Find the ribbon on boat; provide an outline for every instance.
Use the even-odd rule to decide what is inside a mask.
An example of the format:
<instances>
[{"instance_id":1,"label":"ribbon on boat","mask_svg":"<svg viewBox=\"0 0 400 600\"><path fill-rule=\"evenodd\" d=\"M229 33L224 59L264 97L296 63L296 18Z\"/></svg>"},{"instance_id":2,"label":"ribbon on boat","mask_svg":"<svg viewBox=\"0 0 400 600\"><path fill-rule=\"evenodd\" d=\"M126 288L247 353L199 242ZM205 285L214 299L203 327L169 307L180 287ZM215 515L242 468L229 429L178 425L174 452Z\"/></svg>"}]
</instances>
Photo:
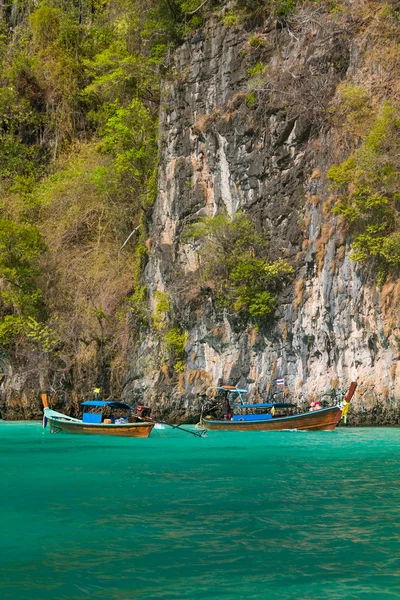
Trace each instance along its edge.
<instances>
[{"instance_id":1,"label":"ribbon on boat","mask_svg":"<svg viewBox=\"0 0 400 600\"><path fill-rule=\"evenodd\" d=\"M342 411L342 415L344 418L347 414L351 403L350 402L346 402L346 400L344 400L343 403Z\"/></svg>"},{"instance_id":2,"label":"ribbon on boat","mask_svg":"<svg viewBox=\"0 0 400 600\"><path fill-rule=\"evenodd\" d=\"M343 400L342 409L342 416L344 424L347 424L347 414L350 407L350 402L348 402L345 400Z\"/></svg>"}]
</instances>

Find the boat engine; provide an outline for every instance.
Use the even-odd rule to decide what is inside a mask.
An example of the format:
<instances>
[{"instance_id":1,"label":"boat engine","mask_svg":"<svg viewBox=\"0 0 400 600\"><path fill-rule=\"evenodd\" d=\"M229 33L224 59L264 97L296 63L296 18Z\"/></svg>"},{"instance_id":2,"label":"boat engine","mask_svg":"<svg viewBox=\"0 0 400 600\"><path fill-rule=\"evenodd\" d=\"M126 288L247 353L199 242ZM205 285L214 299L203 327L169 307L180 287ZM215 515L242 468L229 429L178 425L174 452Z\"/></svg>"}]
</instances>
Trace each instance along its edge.
<instances>
[{"instance_id":1,"label":"boat engine","mask_svg":"<svg viewBox=\"0 0 400 600\"><path fill-rule=\"evenodd\" d=\"M137 405L136 408L138 417L139 417L142 419L148 417L150 417L151 413L151 408L144 405Z\"/></svg>"}]
</instances>

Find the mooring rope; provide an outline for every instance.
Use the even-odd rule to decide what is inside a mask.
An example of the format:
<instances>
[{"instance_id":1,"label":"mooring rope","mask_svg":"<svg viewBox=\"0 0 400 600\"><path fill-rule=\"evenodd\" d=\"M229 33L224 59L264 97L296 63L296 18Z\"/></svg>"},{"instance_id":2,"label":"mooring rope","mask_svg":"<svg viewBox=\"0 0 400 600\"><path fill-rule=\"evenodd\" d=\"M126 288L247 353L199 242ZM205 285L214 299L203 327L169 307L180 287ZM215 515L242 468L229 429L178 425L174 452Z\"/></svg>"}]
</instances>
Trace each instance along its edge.
<instances>
[{"instance_id":1,"label":"mooring rope","mask_svg":"<svg viewBox=\"0 0 400 600\"><path fill-rule=\"evenodd\" d=\"M197 432L189 430L180 426L181 425L173 425L168 423L168 422L161 420L153 419L149 417L141 417L137 415L137 417L141 420L145 422L149 421L153 423L161 424L166 425L174 429L178 429L186 432L197 437L204 437L208 434L206 429Z\"/></svg>"}]
</instances>

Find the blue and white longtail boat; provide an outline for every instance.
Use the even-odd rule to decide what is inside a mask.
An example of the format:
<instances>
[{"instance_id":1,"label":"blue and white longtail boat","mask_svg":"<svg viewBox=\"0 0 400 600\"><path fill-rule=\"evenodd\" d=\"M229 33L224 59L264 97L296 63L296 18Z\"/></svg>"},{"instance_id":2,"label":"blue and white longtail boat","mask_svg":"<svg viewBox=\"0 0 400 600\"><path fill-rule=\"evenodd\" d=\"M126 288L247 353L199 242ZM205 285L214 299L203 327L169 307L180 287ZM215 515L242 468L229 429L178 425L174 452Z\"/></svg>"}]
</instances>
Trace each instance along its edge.
<instances>
[{"instance_id":1,"label":"blue and white longtail boat","mask_svg":"<svg viewBox=\"0 0 400 600\"><path fill-rule=\"evenodd\" d=\"M221 386L215 388L226 393L224 419L217 419L210 415L206 414L203 408L200 422L202 426L209 430L256 431L256 430L269 431L296 430L322 430L331 431L336 427L342 417L346 415L358 382L352 382L347 393L342 401L330 407L311 410L305 413L284 415L281 411L288 409L294 409L296 405L288 403L265 403L253 404L244 402L243 395L249 391L232 386ZM235 394L239 399L239 403L230 408L229 394Z\"/></svg>"},{"instance_id":2,"label":"blue and white longtail boat","mask_svg":"<svg viewBox=\"0 0 400 600\"><path fill-rule=\"evenodd\" d=\"M148 422L143 419L136 422L129 422L128 417L125 419L103 418L102 412L106 406L112 410L127 411L129 417L132 407L124 402L92 400L81 403L84 409L82 419L77 419L55 411L48 407L47 394L42 394L42 401L44 409L43 426L49 424L51 433L58 433L62 432L66 433L128 437L133 437L148 438L154 426L154 422Z\"/></svg>"}]
</instances>

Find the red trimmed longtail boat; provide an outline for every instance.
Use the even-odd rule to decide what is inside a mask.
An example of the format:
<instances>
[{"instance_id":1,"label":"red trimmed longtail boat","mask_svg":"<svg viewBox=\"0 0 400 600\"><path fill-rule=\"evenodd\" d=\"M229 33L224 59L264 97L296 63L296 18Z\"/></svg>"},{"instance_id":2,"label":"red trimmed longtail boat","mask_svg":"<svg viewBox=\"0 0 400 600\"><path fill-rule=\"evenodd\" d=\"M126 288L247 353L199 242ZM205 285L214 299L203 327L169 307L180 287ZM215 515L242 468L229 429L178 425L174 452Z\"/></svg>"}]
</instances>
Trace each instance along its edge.
<instances>
[{"instance_id":1,"label":"red trimmed longtail boat","mask_svg":"<svg viewBox=\"0 0 400 600\"><path fill-rule=\"evenodd\" d=\"M82 419L77 419L55 411L49 408L46 394L42 394L42 401L44 408L43 426L45 427L49 424L51 433L65 433L129 437L148 438L156 422L146 422L145 420L137 422L128 422L128 419L121 418L116 420L113 418L103 419L102 412L89 412L94 407L102 409L107 406L112 410L124 411L128 411L128 418L132 407L124 402L92 400L81 403L84 407ZM90 407L88 412L85 407Z\"/></svg>"},{"instance_id":2,"label":"red trimmed longtail boat","mask_svg":"<svg viewBox=\"0 0 400 600\"><path fill-rule=\"evenodd\" d=\"M330 431L334 430L341 418L346 415L358 382L352 382L347 393L341 402L333 406L299 414L282 416L276 414L276 410L296 407L292 404L277 403L247 404L243 402L242 394L248 391L231 386L221 386L217 388L228 393L238 394L241 403L232 408L240 412L219 420L209 416L201 416L201 425L209 430L256 431L308 430L313 431ZM263 414L247 414L248 409L255 410L263 409ZM265 409L271 409L267 413Z\"/></svg>"}]
</instances>

